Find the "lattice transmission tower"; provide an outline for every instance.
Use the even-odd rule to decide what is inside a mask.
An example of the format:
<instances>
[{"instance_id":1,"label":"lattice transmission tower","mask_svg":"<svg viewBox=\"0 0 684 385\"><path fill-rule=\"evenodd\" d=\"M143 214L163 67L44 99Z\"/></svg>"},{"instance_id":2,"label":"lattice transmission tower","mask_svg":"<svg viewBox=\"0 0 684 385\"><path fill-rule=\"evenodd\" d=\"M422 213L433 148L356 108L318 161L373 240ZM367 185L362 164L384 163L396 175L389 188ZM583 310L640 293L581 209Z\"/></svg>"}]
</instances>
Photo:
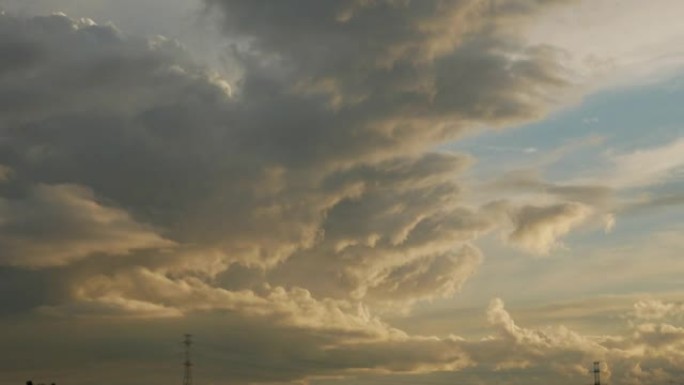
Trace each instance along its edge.
<instances>
[{"instance_id":1,"label":"lattice transmission tower","mask_svg":"<svg viewBox=\"0 0 684 385\"><path fill-rule=\"evenodd\" d=\"M595 361L593 364L594 381L594 385L601 385L600 382L600 374L601 372L600 367L600 363L599 361Z\"/></svg>"},{"instance_id":2,"label":"lattice transmission tower","mask_svg":"<svg viewBox=\"0 0 684 385\"><path fill-rule=\"evenodd\" d=\"M185 334L183 342L184 346L184 357L185 359L183 364L184 368L184 372L183 385L192 385L192 364L191 359L190 350L192 343L192 334Z\"/></svg>"}]
</instances>

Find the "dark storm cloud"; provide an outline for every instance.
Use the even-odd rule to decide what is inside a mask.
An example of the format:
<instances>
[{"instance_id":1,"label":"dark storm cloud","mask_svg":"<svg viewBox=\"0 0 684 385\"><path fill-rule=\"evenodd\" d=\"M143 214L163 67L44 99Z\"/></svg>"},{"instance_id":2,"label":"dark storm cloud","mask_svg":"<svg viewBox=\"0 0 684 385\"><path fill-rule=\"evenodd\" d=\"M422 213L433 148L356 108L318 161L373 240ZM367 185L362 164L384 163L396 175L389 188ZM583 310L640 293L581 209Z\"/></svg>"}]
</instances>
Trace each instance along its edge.
<instances>
[{"instance_id":1,"label":"dark storm cloud","mask_svg":"<svg viewBox=\"0 0 684 385\"><path fill-rule=\"evenodd\" d=\"M458 339L406 335L373 314L387 308L404 309L417 301L455 294L483 258L471 242L500 224L500 216L462 203L458 175L470 164L467 156L429 151L430 147L474 127L518 122L541 115L568 81L556 51L548 47L527 47L515 37L520 23L558 1L520 1L502 3L415 1L265 3L241 1L209 1L224 12L226 31L241 42L234 52L245 76L233 85L195 64L174 41L131 37L113 27L60 15L26 18L0 15L0 46L9 57L0 68L0 238L2 264L16 266L6 274L30 274L15 267L50 272L55 296L42 289L18 294L40 315L95 323L93 334L105 333L109 326L141 319L169 322L197 315L219 316L248 330L241 340L267 370L231 375L237 381L286 381L364 371L417 372L460 368L471 364ZM566 223L556 227L552 241L541 228L553 222L578 219L582 205L510 209L519 216L514 237L541 249L568 230ZM294 345L303 350L299 367L282 357ZM8 291L26 288L20 280L7 279ZM290 334L300 337L293 345Z\"/></svg>"},{"instance_id":2,"label":"dark storm cloud","mask_svg":"<svg viewBox=\"0 0 684 385\"><path fill-rule=\"evenodd\" d=\"M153 229L137 224L127 214L115 209L103 207L93 200L93 196L88 190L68 185L45 186L37 185L26 199L18 201L0 200L0 247L3 251L0 260L0 264L33 268L61 265L99 253L114 255L127 254L136 249L157 249L174 246L173 242L167 241L155 233Z\"/></svg>"},{"instance_id":3,"label":"dark storm cloud","mask_svg":"<svg viewBox=\"0 0 684 385\"><path fill-rule=\"evenodd\" d=\"M46 58L33 66L22 67L1 78L8 102L3 105L12 113L3 115L2 134L2 164L11 170L12 178L0 187L15 199L28 195L35 184L56 185L67 184L92 190L97 198L129 211L133 217L160 227L172 237L193 242L216 240L230 234L245 245L235 245L267 258L289 242L295 247L306 241L308 221L314 221L321 207L295 204L273 214L276 218L254 215L255 206L278 205L278 194L267 190L271 173L266 157L250 148L239 120L247 119L230 100L221 82L189 64L172 42L128 39L112 28L77 23L59 15L23 20L3 15L6 40L18 35L43 51ZM301 218L302 226L291 225L273 233L267 238L260 236L264 226L279 217Z\"/></svg>"},{"instance_id":4,"label":"dark storm cloud","mask_svg":"<svg viewBox=\"0 0 684 385\"><path fill-rule=\"evenodd\" d=\"M505 12L506 7L488 6L484 3L471 1L451 2L337 2L333 4L305 1L296 6L286 3L267 5L236 1L208 1L224 9L226 33L233 37L241 37L248 42L247 48L238 48L249 69L239 88L246 98L277 101L273 95L286 92L291 99L295 95L315 97L328 106L327 121L317 125L305 124L287 125L297 117L290 115L286 121L279 119L272 131L287 132L290 138L305 138L305 148L292 154L297 157L323 155L330 160L345 161L348 156L381 156L389 151L419 149L430 143L458 134L473 123L493 124L530 118L542 112L556 91L566 83L564 70L552 48L546 47L525 47L498 30L503 21L523 17L517 11L514 16ZM280 103L271 103L276 114ZM529 17L537 7L531 7ZM309 111L310 119L317 117Z\"/></svg>"},{"instance_id":5,"label":"dark storm cloud","mask_svg":"<svg viewBox=\"0 0 684 385\"><path fill-rule=\"evenodd\" d=\"M246 69L235 98L231 98L224 83L193 64L174 42L131 38L111 27L98 26L86 20L75 22L61 15L23 19L3 16L4 37L27 65L8 67L0 78L9 114L3 117L2 164L11 170L12 178L1 187L14 202L24 200L40 184L53 189L65 184L92 191L92 200L113 206L138 226L157 229L168 241L181 245L198 245L225 255L225 260L260 265L286 260L297 251L315 255L329 254L356 283L344 291L361 293L369 285L384 288L382 280L416 266L416 261L459 260L452 252L492 225L456 202L459 186L448 180L462 167L458 157L414 155L439 137L460 131L469 121L489 122L530 117L543 107L543 101L529 94L521 104L517 97L528 90L536 92L563 84L555 63L543 48L523 49L515 59L509 53L521 48L496 32L503 21L521 18L524 7L483 9L472 2L446 4L380 3L363 6L349 2L349 19L330 17L340 10L317 4L309 10L322 13L299 33L316 40L307 45L270 41L289 34L289 26L276 35L270 30L288 19L269 19L274 14L304 17L291 10L267 10L247 3L225 4L227 17L243 11L253 19L249 26L231 25L253 41L241 55L255 65ZM344 81L343 100L351 91L363 96L358 101L331 106L315 85L323 78L352 75L364 76L356 81ZM328 40L350 47L320 56L322 63L296 49L329 48ZM65 262L102 251L95 248L64 253ZM390 21L377 31L370 28L378 15L388 15ZM455 20L467 21L468 28L452 30L447 27ZM364 241L367 249L341 247ZM387 52L376 53L378 47L387 47ZM266 48L277 54L271 60Z\"/></svg>"}]
</instances>

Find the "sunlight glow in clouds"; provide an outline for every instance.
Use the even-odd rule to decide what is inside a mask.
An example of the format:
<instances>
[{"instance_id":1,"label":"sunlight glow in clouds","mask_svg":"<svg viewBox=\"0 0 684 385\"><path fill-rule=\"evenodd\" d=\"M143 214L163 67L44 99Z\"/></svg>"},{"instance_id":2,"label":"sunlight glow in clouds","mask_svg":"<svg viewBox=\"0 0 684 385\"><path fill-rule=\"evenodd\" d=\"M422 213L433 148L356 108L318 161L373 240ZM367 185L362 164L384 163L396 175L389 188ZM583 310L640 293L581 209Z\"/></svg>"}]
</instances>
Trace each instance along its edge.
<instances>
[{"instance_id":1,"label":"sunlight glow in clouds","mask_svg":"<svg viewBox=\"0 0 684 385\"><path fill-rule=\"evenodd\" d=\"M186 330L198 335L198 379L216 384L361 382L388 381L408 375L414 383L574 383L587 380L587 365L601 359L609 382L620 385L683 381L684 337L681 291L668 275L682 271L676 219L651 213L659 201L681 212L680 186L684 149L681 130L669 129L671 142L628 150L610 150L627 136L601 134L602 119L583 120L596 131L549 151L550 145L499 146L490 159L442 147L481 135L488 127L522 136L530 122L551 122L559 109L582 108L580 98L617 82L622 86L672 75L680 56L672 42L681 31L669 18L636 40L617 40L631 24L648 16L671 15L679 4L625 1L620 16L611 21L609 3L562 0L281 1L209 0L194 4L66 0L25 5L10 1L0 19L0 221L0 323L8 333L0 338L9 355L0 364L0 382L18 383L31 376L61 383L137 384L175 381L179 374L171 342ZM545 298L540 309L584 287L575 310L545 326L516 315L525 298ZM592 151L595 168L560 179L551 170L563 162L580 161L581 151ZM608 320L588 309L590 299L620 297ZM467 296L477 307L478 321L451 316ZM174 20L196 17L197 29L189 32L162 16L164 6L173 8ZM413 316L419 325L449 322L447 333L427 327L402 328L396 325ZM589 282L578 273L589 265L611 276ZM562 324L584 317L589 327L580 331ZM504 157L530 157L522 170ZM497 163L493 173L478 172L477 163ZM617 76L607 82L595 80L608 69ZM192 46L204 36L213 49ZM640 269L651 281L632 281ZM495 271L497 282L476 279ZM607 333L600 327L610 320L617 325ZM621 77L638 73L648 74L625 82ZM500 287L525 287L491 295ZM639 229L640 238L632 237L624 229Z\"/></svg>"}]
</instances>

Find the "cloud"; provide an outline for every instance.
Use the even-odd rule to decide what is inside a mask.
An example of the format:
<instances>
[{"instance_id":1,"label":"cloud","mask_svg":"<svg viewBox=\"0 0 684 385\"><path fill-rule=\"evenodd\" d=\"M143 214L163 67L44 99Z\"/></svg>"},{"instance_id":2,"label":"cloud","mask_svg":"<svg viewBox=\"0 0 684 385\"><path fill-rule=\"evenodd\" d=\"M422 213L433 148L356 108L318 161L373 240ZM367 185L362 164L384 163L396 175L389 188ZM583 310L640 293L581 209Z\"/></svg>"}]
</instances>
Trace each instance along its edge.
<instances>
[{"instance_id":1,"label":"cloud","mask_svg":"<svg viewBox=\"0 0 684 385\"><path fill-rule=\"evenodd\" d=\"M661 320L673 317L680 317L684 316L684 305L680 303L664 302L660 300L649 299L640 301L634 304L634 316L640 320Z\"/></svg>"},{"instance_id":2,"label":"cloud","mask_svg":"<svg viewBox=\"0 0 684 385\"><path fill-rule=\"evenodd\" d=\"M515 6L495 5L488 7L476 1L445 3L433 1L404 3L385 1L363 3L348 1L332 5L307 2L302 11L287 4L260 6L237 1L207 1L224 10L226 34L245 38L249 43L244 60L253 68L261 67L269 71L256 79L257 73L245 74L243 93L257 92L250 87L266 79L278 79L285 88L300 94L326 96L331 107L338 112L336 119L343 120L352 114L354 122L374 147L376 155L388 145L419 144L458 134L469 124L483 120L496 124L536 117L553 97L548 91L560 91L566 83L560 59L551 47L527 47L514 41L514 32L503 37L504 31L515 30L513 21L530 17L545 7L533 1L518 1Z\"/></svg>"},{"instance_id":3,"label":"cloud","mask_svg":"<svg viewBox=\"0 0 684 385\"><path fill-rule=\"evenodd\" d=\"M23 19L3 15L4 38L35 52L41 59L4 72L0 82L8 96L4 105L9 114L3 114L3 162L14 170L11 189L30 189L32 185L70 183L92 189L98 197L126 209L133 216L162 230L177 243L219 243L223 238L235 259L259 261L278 258L314 239L323 208L335 202L335 192L312 195L306 203L293 188L279 198L276 184L282 175L278 166L265 164L264 157L252 151L240 135L247 127L233 128L232 119L240 119L222 84L208 73L193 64L173 41L129 38L111 27L73 21L61 15ZM277 227L266 237L266 223ZM315 182L308 178L304 190ZM234 219L226 222L228 211Z\"/></svg>"},{"instance_id":4,"label":"cloud","mask_svg":"<svg viewBox=\"0 0 684 385\"><path fill-rule=\"evenodd\" d=\"M387 243L385 261L393 248L410 251L402 263L392 262L391 269L458 248L491 226L454 201L459 186L441 179L462 169L463 158L419 153L430 145L458 133L474 122L496 124L535 117L544 110L549 95L565 85L562 71L552 51L543 47L526 47L504 37L521 18L535 15L536 2L518 2L515 7L483 9L474 2L447 6L385 3L358 7L351 1L346 9L320 4L308 10L320 13L318 32L284 28L274 35L269 28L276 27L259 6L222 3L231 18L241 12L254 13L253 23L230 25L252 41L238 55L248 66L232 97L223 80L198 67L173 40L134 38L110 26L100 26L88 20L74 21L63 15L24 18L2 15L3 43L17 48L10 59L22 64L3 68L0 87L6 95L1 130L4 138L2 162L13 169L12 189L30 189L32 185L69 183L84 187L164 233L167 239L183 246L201 244L217 250L231 262L270 268L320 243L336 236L335 246L376 238ZM339 207L366 201L365 213L380 219L382 211L407 207L404 221L391 214L365 234L338 236L334 230L344 222ZM344 102L333 110L317 87L308 92L305 84L317 84L334 84ZM382 27L400 34L378 34L369 29L381 8L398 18ZM330 47L326 39L345 41L329 55L298 55L301 47ZM310 36L312 45L280 43L286 33ZM400 168L426 176L412 191L393 192L418 178ZM362 31L369 35L371 46L349 44ZM418 202L430 198L449 206L449 215L435 211L437 204ZM471 18L466 30L450 30L453 21ZM439 237L421 238L421 232L444 227ZM465 224L462 215L475 226L459 234L454 233ZM381 247L369 247L376 256L382 254ZM502 31L489 37L488 26ZM284 10L283 17L303 17ZM378 54L375 43L388 48ZM270 60L267 48L277 54Z\"/></svg>"},{"instance_id":5,"label":"cloud","mask_svg":"<svg viewBox=\"0 0 684 385\"><path fill-rule=\"evenodd\" d=\"M211 345L213 355L204 359L223 357L222 364L203 369L216 377L244 382L255 381L291 381L356 373L382 373L395 372L418 373L439 370L455 370L471 365L468 356L460 348L460 339L413 336L391 326L372 314L370 309L359 302L328 299L318 300L302 288L264 287L256 291L247 290L231 291L210 286L198 279L188 278L176 278L145 269L127 269L114 274L94 276L76 283L74 300L55 306L45 306L38 309L40 314L67 318L74 323L85 322L101 326L113 322L157 319L155 323L162 325L179 317L184 317L183 325L191 324L195 330L212 330L212 339L219 343ZM235 344L244 346L239 355L248 360L246 368L256 365L262 369L256 373L245 372L242 361L234 361Z\"/></svg>"},{"instance_id":6,"label":"cloud","mask_svg":"<svg viewBox=\"0 0 684 385\"><path fill-rule=\"evenodd\" d=\"M331 300L316 301L305 289L296 288L288 291L281 287L266 287L258 292L248 290L232 291L210 286L196 278L173 278L157 272L139 268L121 271L115 274L90 277L74 286L74 301L63 305L40 308L42 312L65 316L120 318L178 317L195 312L220 311L229 311L248 317L269 319L274 325L344 335L351 341L355 338L370 340L394 336L405 337L404 333L390 327L370 315L363 305Z\"/></svg>"},{"instance_id":7,"label":"cloud","mask_svg":"<svg viewBox=\"0 0 684 385\"><path fill-rule=\"evenodd\" d=\"M665 183L677 176L684 166L684 138L678 138L668 143L660 146L637 150L628 153L616 154L611 154L609 157L614 166L610 183L620 188L635 188Z\"/></svg>"},{"instance_id":8,"label":"cloud","mask_svg":"<svg viewBox=\"0 0 684 385\"><path fill-rule=\"evenodd\" d=\"M684 342L684 328L680 328L669 324L657 324L647 323L639 325L636 329L635 339L639 342L654 348L665 348L674 347L680 345Z\"/></svg>"},{"instance_id":9,"label":"cloud","mask_svg":"<svg viewBox=\"0 0 684 385\"><path fill-rule=\"evenodd\" d=\"M579 225L591 215L591 208L578 203L570 202L544 206L536 206L528 205L522 207L512 214L512 220L514 224L514 229L508 237L509 241L527 250L540 254L547 254L558 245L558 238L568 233L573 228Z\"/></svg>"},{"instance_id":10,"label":"cloud","mask_svg":"<svg viewBox=\"0 0 684 385\"><path fill-rule=\"evenodd\" d=\"M165 239L150 227L136 222L128 213L119 209L104 206L96 201L91 191L85 188L73 185L38 185L31 190L26 198L14 200L0 199L0 247L3 251L0 257L0 264L33 268L62 265L97 254L118 255L126 255L138 249L160 249L173 247L174 243Z\"/></svg>"},{"instance_id":11,"label":"cloud","mask_svg":"<svg viewBox=\"0 0 684 385\"><path fill-rule=\"evenodd\" d=\"M220 319L211 330L225 337L223 322L249 332L228 335L220 355L234 357L239 345L270 370L228 373L237 383L291 381L353 373L424 372L464 369L486 359L484 353L469 352L461 338L405 334L379 317L386 310L404 310L418 302L454 295L474 273L483 258L472 242L506 222L506 216L470 206L462 201L460 175L472 161L468 156L430 150L442 141L483 126L503 126L537 118L561 98L569 83L561 52L547 46L527 46L519 37L520 24L552 5L566 2L517 1L483 6L482 2L309 2L297 8L281 3L210 1L226 13L225 29L239 42L233 52L245 75L233 84L195 63L179 43L163 38L143 38L87 20L74 20L62 14L24 18L0 14L0 47L11 47L0 73L0 163L13 171L0 182L0 245L11 275L33 267L32 281L50 275L54 298L40 292L30 301L39 314L95 327L90 336L111 332L111 325L142 322L149 326L187 322L199 328L206 319ZM561 203L548 206L525 206L504 211L515 222L511 242L543 254L590 214L583 203ZM586 193L549 186L558 196L577 197Z\"/></svg>"},{"instance_id":12,"label":"cloud","mask_svg":"<svg viewBox=\"0 0 684 385\"><path fill-rule=\"evenodd\" d=\"M681 372L677 367L683 356L675 350L682 346L682 331L680 327L668 324L638 323L631 326L629 334L622 336L608 335L600 336L584 335L561 325L539 329L525 328L517 324L500 299L493 299L487 312L489 323L498 332L479 341L467 341L462 344L476 365L485 365L496 371L516 370L516 373L537 373L541 370L548 371L548 375L555 375L559 383L574 382L580 376L590 376L590 363L596 360L601 361L602 381L636 384L650 383L654 377L672 381L681 380Z\"/></svg>"},{"instance_id":13,"label":"cloud","mask_svg":"<svg viewBox=\"0 0 684 385\"><path fill-rule=\"evenodd\" d=\"M676 206L684 204L684 194L676 193L664 193L641 196L635 199L624 202L621 210L626 214L632 214L650 210L654 210Z\"/></svg>"},{"instance_id":14,"label":"cloud","mask_svg":"<svg viewBox=\"0 0 684 385\"><path fill-rule=\"evenodd\" d=\"M502 341L506 341L519 348L519 355L506 357L503 362L496 364L500 368L508 368L520 365L521 367L532 366L533 356L543 356L546 352L556 355L560 351L573 351L584 354L588 354L601 352L602 347L589 339L562 326L544 331L523 328L517 325L510 314L505 310L503 301L499 298L491 300L487 313L488 320L498 331L498 338ZM562 361L554 364L563 365Z\"/></svg>"},{"instance_id":15,"label":"cloud","mask_svg":"<svg viewBox=\"0 0 684 385\"><path fill-rule=\"evenodd\" d=\"M545 181L537 171L528 169L509 171L488 184L484 185L484 189L494 191L504 191L528 193L547 194L558 198L565 201L570 201L577 202L599 208L609 208L614 199L615 190L607 185L597 183L593 184L585 183L586 184L574 183L564 184Z\"/></svg>"},{"instance_id":16,"label":"cloud","mask_svg":"<svg viewBox=\"0 0 684 385\"><path fill-rule=\"evenodd\" d=\"M603 2L579 1L571 8L554 8L530 25L526 35L530 41L561 47L571 53L567 59L567 64L585 77L588 86L596 88L611 85L636 84L662 79L681 69L684 58L676 43L684 34L684 28L675 21L673 14L682 9L682 4L676 0L667 0L646 4L637 0L626 0L621 2L620 12L616 12L612 4ZM625 33L635 25L649 25L648 31L630 39L624 39ZM657 19L661 23L652 23Z\"/></svg>"},{"instance_id":17,"label":"cloud","mask_svg":"<svg viewBox=\"0 0 684 385\"><path fill-rule=\"evenodd\" d=\"M493 221L462 205L459 200L460 187L449 177L463 167L466 159L450 154L430 154L412 159L394 159L372 167L366 166L336 175L329 183L341 183L358 186L357 194L340 202L328 212L323 222L321 239L311 247L293 254L286 263L274 268L267 278L281 284L292 285L307 281L307 287L318 295L340 297L350 297L376 302L408 302L451 294L471 275L480 262L479 252L468 243L495 226Z\"/></svg>"},{"instance_id":18,"label":"cloud","mask_svg":"<svg viewBox=\"0 0 684 385\"><path fill-rule=\"evenodd\" d=\"M474 273L480 262L481 256L477 249L466 246L457 252L419 259L414 262L385 270L376 276L368 289L368 296L373 299L387 298L396 301L406 301L411 298L417 299L432 298L437 296L446 297L452 295L458 291L466 280Z\"/></svg>"},{"instance_id":19,"label":"cloud","mask_svg":"<svg viewBox=\"0 0 684 385\"><path fill-rule=\"evenodd\" d=\"M102 318L116 317L147 318L151 318L156 319L170 317L179 317L184 314L176 309L154 304L147 302L139 301L113 296L103 297L94 300L88 300L56 306L41 306L36 309L39 314L44 314L50 316L62 316L66 315L75 316L83 316L90 315Z\"/></svg>"}]
</instances>

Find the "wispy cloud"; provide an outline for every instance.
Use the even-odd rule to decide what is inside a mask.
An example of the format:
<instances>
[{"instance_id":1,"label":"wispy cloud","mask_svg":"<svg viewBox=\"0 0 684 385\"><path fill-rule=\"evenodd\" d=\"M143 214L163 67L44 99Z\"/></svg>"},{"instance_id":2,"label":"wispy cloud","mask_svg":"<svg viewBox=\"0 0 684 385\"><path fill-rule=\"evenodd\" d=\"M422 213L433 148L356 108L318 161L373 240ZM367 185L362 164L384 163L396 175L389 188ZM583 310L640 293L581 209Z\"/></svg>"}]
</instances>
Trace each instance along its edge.
<instances>
[{"instance_id":1,"label":"wispy cloud","mask_svg":"<svg viewBox=\"0 0 684 385\"><path fill-rule=\"evenodd\" d=\"M618 188L635 188L664 183L678 177L684 168L684 138L678 138L670 142L658 146L622 153L608 155L610 162L614 165L607 183Z\"/></svg>"}]
</instances>

